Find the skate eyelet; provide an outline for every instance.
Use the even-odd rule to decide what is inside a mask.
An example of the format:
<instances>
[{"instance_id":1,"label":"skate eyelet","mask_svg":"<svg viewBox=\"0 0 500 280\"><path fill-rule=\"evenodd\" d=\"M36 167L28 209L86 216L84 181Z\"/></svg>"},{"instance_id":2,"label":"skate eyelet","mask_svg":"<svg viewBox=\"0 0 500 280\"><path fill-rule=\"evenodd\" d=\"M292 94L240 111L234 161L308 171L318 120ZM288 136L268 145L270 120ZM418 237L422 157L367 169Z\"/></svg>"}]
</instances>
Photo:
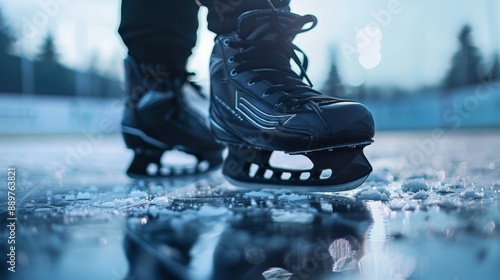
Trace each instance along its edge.
<instances>
[{"instance_id":1,"label":"skate eyelet","mask_svg":"<svg viewBox=\"0 0 500 280\"><path fill-rule=\"evenodd\" d=\"M265 97L269 96L269 93L267 92L265 92L260 96ZM276 103L275 105L277 105Z\"/></svg>"},{"instance_id":2,"label":"skate eyelet","mask_svg":"<svg viewBox=\"0 0 500 280\"><path fill-rule=\"evenodd\" d=\"M235 61L234 60L234 56L230 56L232 57L229 57L227 61L229 62L227 63L234 63Z\"/></svg>"},{"instance_id":3,"label":"skate eyelet","mask_svg":"<svg viewBox=\"0 0 500 280\"><path fill-rule=\"evenodd\" d=\"M234 68L233 70L231 70L230 74L233 78L234 77L238 74Z\"/></svg>"},{"instance_id":4,"label":"skate eyelet","mask_svg":"<svg viewBox=\"0 0 500 280\"><path fill-rule=\"evenodd\" d=\"M225 46L229 46L230 40L229 39L225 39L223 42L223 43Z\"/></svg>"},{"instance_id":5,"label":"skate eyelet","mask_svg":"<svg viewBox=\"0 0 500 280\"><path fill-rule=\"evenodd\" d=\"M283 102L279 102L275 103L275 106L279 106L283 104Z\"/></svg>"},{"instance_id":6,"label":"skate eyelet","mask_svg":"<svg viewBox=\"0 0 500 280\"><path fill-rule=\"evenodd\" d=\"M255 85L255 82L250 80L247 82L247 86L251 86Z\"/></svg>"}]
</instances>

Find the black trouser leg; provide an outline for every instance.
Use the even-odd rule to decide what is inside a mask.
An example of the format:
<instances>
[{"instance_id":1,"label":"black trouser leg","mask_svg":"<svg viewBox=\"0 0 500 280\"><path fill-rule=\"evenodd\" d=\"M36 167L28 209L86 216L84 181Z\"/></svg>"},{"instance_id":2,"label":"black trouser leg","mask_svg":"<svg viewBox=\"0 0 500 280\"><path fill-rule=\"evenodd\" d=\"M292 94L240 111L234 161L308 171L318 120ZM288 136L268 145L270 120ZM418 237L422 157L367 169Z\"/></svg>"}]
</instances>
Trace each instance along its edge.
<instances>
[{"instance_id":1,"label":"black trouser leg","mask_svg":"<svg viewBox=\"0 0 500 280\"><path fill-rule=\"evenodd\" d=\"M180 65L184 67L193 47L196 43L196 33L198 26L197 14L199 8L195 0L122 0L121 22L119 32L132 57L141 62L152 63L164 63L168 65ZM208 24L210 30L217 34L226 33L236 29L237 20L240 15L246 11L270 8L268 0L201 0L199 1L209 9ZM272 0L274 6L279 9L289 9L289 0Z\"/></svg>"},{"instance_id":2,"label":"black trouser leg","mask_svg":"<svg viewBox=\"0 0 500 280\"><path fill-rule=\"evenodd\" d=\"M198 13L199 7L194 0L122 0L121 21L119 28L119 33L128 49L128 54L140 62L151 63L163 63L168 65L185 67L186 62L191 53L192 48L196 45L196 33L198 26Z\"/></svg>"},{"instance_id":3,"label":"black trouser leg","mask_svg":"<svg viewBox=\"0 0 500 280\"><path fill-rule=\"evenodd\" d=\"M237 25L237 20L240 15L248 11L262 9L270 9L271 7L268 0L199 0L203 5L207 7L209 11L208 18L208 29L217 34L226 33L236 29ZM289 9L290 0L272 0L274 7L278 9Z\"/></svg>"}]
</instances>

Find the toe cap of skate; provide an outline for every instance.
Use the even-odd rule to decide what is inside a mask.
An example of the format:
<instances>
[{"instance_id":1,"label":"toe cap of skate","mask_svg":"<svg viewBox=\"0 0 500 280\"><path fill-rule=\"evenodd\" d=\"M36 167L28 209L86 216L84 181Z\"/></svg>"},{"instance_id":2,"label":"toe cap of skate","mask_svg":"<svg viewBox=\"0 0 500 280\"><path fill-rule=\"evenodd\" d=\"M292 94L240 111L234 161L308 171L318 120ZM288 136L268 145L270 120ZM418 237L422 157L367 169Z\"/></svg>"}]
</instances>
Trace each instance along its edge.
<instances>
[{"instance_id":1,"label":"toe cap of skate","mask_svg":"<svg viewBox=\"0 0 500 280\"><path fill-rule=\"evenodd\" d=\"M369 140L373 138L375 131L374 121L371 113L367 107L362 104L355 102L341 102L333 104L322 106L324 117L328 122L337 143L350 143Z\"/></svg>"}]
</instances>

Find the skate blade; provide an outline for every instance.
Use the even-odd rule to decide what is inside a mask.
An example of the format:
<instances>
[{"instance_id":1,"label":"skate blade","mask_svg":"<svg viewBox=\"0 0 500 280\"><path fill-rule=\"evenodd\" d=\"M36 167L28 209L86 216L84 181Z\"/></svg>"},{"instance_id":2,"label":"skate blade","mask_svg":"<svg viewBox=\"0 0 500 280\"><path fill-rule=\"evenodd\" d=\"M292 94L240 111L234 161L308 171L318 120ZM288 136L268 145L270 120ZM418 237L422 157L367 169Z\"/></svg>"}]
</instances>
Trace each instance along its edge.
<instances>
[{"instance_id":1,"label":"skate blade","mask_svg":"<svg viewBox=\"0 0 500 280\"><path fill-rule=\"evenodd\" d=\"M350 182L333 185L290 185L280 184L258 183L243 182L235 180L228 176L224 176L229 183L235 186L251 190L273 189L277 190L281 189L285 189L290 190L294 192L307 193L337 192L347 191L355 189L362 185L366 180L369 176L369 174Z\"/></svg>"},{"instance_id":2,"label":"skate blade","mask_svg":"<svg viewBox=\"0 0 500 280\"><path fill-rule=\"evenodd\" d=\"M229 154L224 162L223 169L223 173L234 185L255 188L260 188L272 186L274 188L288 188L298 190L304 190L309 192L338 191L350 190L359 187L366 179L372 171L372 167L363 153L363 146L354 148L337 148L330 151L316 152L306 154L302 153L313 163L313 167L309 169L298 169L282 168L271 165L270 159L273 152L253 149L245 149L229 148Z\"/></svg>"},{"instance_id":3,"label":"skate blade","mask_svg":"<svg viewBox=\"0 0 500 280\"><path fill-rule=\"evenodd\" d=\"M154 179L177 178L190 177L192 176L205 174L218 169L222 164L222 154L218 151L206 152L196 155L198 163L184 166L167 165L161 164L161 157L165 151L157 150L144 150L136 149L134 152L134 157L129 167L126 172L129 177L136 179ZM185 152L187 154L193 154Z\"/></svg>"}]
</instances>

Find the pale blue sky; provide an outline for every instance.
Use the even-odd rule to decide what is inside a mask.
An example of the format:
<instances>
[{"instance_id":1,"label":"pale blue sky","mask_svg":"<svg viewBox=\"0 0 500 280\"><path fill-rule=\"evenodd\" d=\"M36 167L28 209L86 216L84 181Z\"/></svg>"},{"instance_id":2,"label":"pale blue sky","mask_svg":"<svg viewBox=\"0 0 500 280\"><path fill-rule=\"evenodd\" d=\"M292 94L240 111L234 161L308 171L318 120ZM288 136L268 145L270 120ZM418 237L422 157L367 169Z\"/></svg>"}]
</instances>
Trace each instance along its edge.
<instances>
[{"instance_id":1,"label":"pale blue sky","mask_svg":"<svg viewBox=\"0 0 500 280\"><path fill-rule=\"evenodd\" d=\"M309 74L316 85L321 86L327 75L333 46L339 46L337 57L341 77L345 83L355 85L364 82L370 85L385 85L389 84L408 88L412 88L439 83L447 70L452 54L457 48L456 37L462 25L468 23L472 25L476 44L481 50L486 59L491 58L492 54L499 49L499 22L495 18L500 12L500 2L494 0L341 0L294 0L292 3L294 12L301 14L309 13L317 16L319 20L318 27L309 32L298 36L296 42L310 57L310 69ZM28 56L33 56L49 29L54 33L62 62L73 67L82 68L88 67L91 55L97 56L98 65L101 70L115 72L120 76L122 63L126 51L116 31L118 25L120 0L0 0L0 4L9 25L23 35L17 46ZM356 47L355 37L358 30L376 20L376 14L383 10L388 10L388 5L396 5L399 9L379 27L383 35L381 43L382 61L377 67L367 70L360 66L357 53L348 54L344 50ZM190 61L190 70L197 72L202 83L208 84L208 58L211 51L213 36L206 28L204 11L202 10L200 38L194 55ZM39 2L51 2L59 3L55 13L43 12ZM34 24L34 18L41 13L45 13L47 20L42 24Z\"/></svg>"}]
</instances>

